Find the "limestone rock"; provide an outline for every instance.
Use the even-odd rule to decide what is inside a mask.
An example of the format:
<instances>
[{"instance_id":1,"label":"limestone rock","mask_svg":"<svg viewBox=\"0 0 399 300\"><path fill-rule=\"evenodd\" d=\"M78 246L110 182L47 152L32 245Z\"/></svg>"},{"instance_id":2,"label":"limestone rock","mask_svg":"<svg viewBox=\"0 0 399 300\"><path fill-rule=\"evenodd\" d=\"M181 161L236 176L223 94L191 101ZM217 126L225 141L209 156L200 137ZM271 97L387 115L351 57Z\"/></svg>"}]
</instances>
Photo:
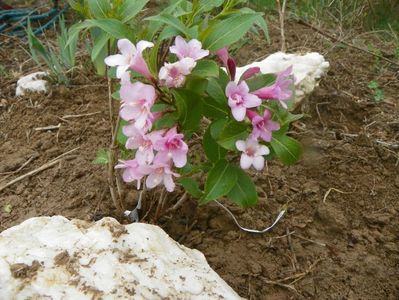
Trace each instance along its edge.
<instances>
[{"instance_id":1,"label":"limestone rock","mask_svg":"<svg viewBox=\"0 0 399 300\"><path fill-rule=\"evenodd\" d=\"M48 90L48 81L47 81L42 78L48 75L48 73L46 72L36 72L22 77L17 81L16 96L21 96L25 95L26 92L41 92L46 93Z\"/></svg>"},{"instance_id":2,"label":"limestone rock","mask_svg":"<svg viewBox=\"0 0 399 300\"><path fill-rule=\"evenodd\" d=\"M173 240L158 226L136 223L124 226L111 218L105 218L95 223L89 223L78 220L69 220L61 216L33 218L6 230L0 234L0 299L172 299L241 299L209 266L202 252L184 247Z\"/></svg>"}]
</instances>

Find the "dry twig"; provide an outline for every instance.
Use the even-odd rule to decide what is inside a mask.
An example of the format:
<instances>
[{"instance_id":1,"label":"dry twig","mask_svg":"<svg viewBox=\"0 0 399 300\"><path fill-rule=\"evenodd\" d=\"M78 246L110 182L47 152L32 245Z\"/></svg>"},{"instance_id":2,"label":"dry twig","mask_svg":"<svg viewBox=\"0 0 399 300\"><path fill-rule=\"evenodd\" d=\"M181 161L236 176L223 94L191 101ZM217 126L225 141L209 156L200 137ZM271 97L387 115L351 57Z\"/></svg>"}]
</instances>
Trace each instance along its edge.
<instances>
[{"instance_id":1,"label":"dry twig","mask_svg":"<svg viewBox=\"0 0 399 300\"><path fill-rule=\"evenodd\" d=\"M280 3L280 0L277 0L277 4L278 8L280 25L281 41L281 51L284 52L287 50L286 44L285 33L284 24L285 12L286 4L286 0L283 0L282 6Z\"/></svg>"},{"instance_id":2,"label":"dry twig","mask_svg":"<svg viewBox=\"0 0 399 300\"><path fill-rule=\"evenodd\" d=\"M64 153L50 161L39 167L31 171L12 180L6 184L0 187L0 192L7 188L8 187L22 180L38 173L55 165L61 161L64 157L80 148L80 146L69 151Z\"/></svg>"},{"instance_id":3,"label":"dry twig","mask_svg":"<svg viewBox=\"0 0 399 300\"><path fill-rule=\"evenodd\" d=\"M61 117L61 119L68 119L77 118L91 116L98 114L102 113L100 112L102 111L99 111L95 112L83 114L71 115L66 115Z\"/></svg>"},{"instance_id":4,"label":"dry twig","mask_svg":"<svg viewBox=\"0 0 399 300\"><path fill-rule=\"evenodd\" d=\"M42 131L55 130L60 128L61 127L61 123L57 124L59 125L52 125L44 127L39 127L33 129L36 131Z\"/></svg>"},{"instance_id":5,"label":"dry twig","mask_svg":"<svg viewBox=\"0 0 399 300\"><path fill-rule=\"evenodd\" d=\"M345 192L335 188L329 188L325 194L323 198L323 202L324 204L326 200L331 191L335 191L342 194L350 194L350 192Z\"/></svg>"}]
</instances>

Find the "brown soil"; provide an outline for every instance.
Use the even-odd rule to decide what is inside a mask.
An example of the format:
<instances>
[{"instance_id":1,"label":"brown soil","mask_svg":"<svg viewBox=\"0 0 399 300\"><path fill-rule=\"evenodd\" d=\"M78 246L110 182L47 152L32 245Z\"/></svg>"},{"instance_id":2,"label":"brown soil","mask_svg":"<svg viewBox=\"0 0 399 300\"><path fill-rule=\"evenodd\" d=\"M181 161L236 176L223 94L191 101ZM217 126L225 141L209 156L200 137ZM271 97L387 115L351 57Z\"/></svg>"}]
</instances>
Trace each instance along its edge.
<instances>
[{"instance_id":1,"label":"brown soil","mask_svg":"<svg viewBox=\"0 0 399 300\"><path fill-rule=\"evenodd\" d=\"M309 98L303 109L308 115L293 128L292 134L305 144L304 158L296 166L284 167L277 162L269 163L268 172L256 177L261 199L257 207L247 210L229 206L245 226L260 229L269 226L282 206L288 203L288 213L272 232L261 235L244 233L238 229L224 211L214 204L198 207L193 198L171 218L162 218L159 223L172 237L186 245L201 250L211 265L241 296L253 299L399 299L399 151L399 102L397 96L399 92L398 71L363 52L326 41L309 28L293 23L287 27L288 48L292 51L319 51L331 62L331 69L318 88ZM1 64L6 68L0 83L0 186L20 175L35 169L61 154L74 148L80 147L61 163L23 180L0 192L0 231L33 216L62 214L67 217L93 220L110 215L123 220L113 209L106 182L105 167L91 164L97 150L109 143L106 81L83 72L70 88L54 87L52 94L44 96L32 95L18 99L14 97L16 78L22 73L30 73L33 69L18 41L3 38L0 52ZM272 46L256 39L239 52L239 61L243 63L273 52L279 49L279 31L272 26ZM385 103L375 103L367 84L376 78L385 92ZM61 124L60 130L36 131L33 128ZM62 120L62 116L82 114L100 112L95 115ZM129 206L133 207L134 192L130 191ZM17 171L27 160L31 161L21 170Z\"/></svg>"}]
</instances>

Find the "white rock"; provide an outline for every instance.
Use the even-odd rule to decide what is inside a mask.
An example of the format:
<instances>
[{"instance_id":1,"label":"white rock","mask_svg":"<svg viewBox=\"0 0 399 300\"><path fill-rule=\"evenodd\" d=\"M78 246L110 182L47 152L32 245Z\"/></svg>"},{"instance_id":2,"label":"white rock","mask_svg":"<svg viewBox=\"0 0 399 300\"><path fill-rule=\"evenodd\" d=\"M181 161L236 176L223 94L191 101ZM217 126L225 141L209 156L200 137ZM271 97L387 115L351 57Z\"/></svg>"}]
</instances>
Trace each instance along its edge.
<instances>
[{"instance_id":1,"label":"white rock","mask_svg":"<svg viewBox=\"0 0 399 300\"><path fill-rule=\"evenodd\" d=\"M48 81L42 79L43 77L48 76L48 72L36 72L22 77L17 81L16 96L21 96L25 95L25 93L29 91L32 92L41 92L46 93L48 90Z\"/></svg>"},{"instance_id":2,"label":"white rock","mask_svg":"<svg viewBox=\"0 0 399 300\"><path fill-rule=\"evenodd\" d=\"M236 75L237 81L246 70L252 67L259 67L262 73L277 73L286 69L292 65L295 82L295 103L298 104L303 100L305 96L311 93L318 85L318 81L328 70L330 65L321 54L314 52L308 53L303 55L299 54L289 54L281 52L277 52L269 56L261 61L252 63L242 67L237 67Z\"/></svg>"},{"instance_id":3,"label":"white rock","mask_svg":"<svg viewBox=\"0 0 399 300\"><path fill-rule=\"evenodd\" d=\"M162 299L168 297L172 299L241 299L209 266L202 252L184 247L173 240L159 227L147 224L137 223L124 226L111 218L105 218L95 223L89 223L78 220L69 221L62 216L33 218L6 230L0 234L0 299L116 299Z\"/></svg>"}]
</instances>

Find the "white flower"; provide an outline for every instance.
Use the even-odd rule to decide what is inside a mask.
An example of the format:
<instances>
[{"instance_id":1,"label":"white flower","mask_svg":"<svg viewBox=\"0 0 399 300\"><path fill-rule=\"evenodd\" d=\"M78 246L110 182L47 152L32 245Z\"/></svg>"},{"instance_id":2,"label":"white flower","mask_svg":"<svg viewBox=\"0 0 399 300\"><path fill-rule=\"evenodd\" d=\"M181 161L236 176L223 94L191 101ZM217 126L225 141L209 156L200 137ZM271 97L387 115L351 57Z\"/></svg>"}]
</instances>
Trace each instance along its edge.
<instances>
[{"instance_id":1,"label":"white flower","mask_svg":"<svg viewBox=\"0 0 399 300\"><path fill-rule=\"evenodd\" d=\"M241 140L236 141L236 146L238 150L243 152L240 161L240 165L242 169L249 169L253 165L255 169L259 171L263 169L264 165L264 155L269 155L270 151L268 147L264 145L260 145L256 140L250 138L245 141Z\"/></svg>"}]
</instances>

